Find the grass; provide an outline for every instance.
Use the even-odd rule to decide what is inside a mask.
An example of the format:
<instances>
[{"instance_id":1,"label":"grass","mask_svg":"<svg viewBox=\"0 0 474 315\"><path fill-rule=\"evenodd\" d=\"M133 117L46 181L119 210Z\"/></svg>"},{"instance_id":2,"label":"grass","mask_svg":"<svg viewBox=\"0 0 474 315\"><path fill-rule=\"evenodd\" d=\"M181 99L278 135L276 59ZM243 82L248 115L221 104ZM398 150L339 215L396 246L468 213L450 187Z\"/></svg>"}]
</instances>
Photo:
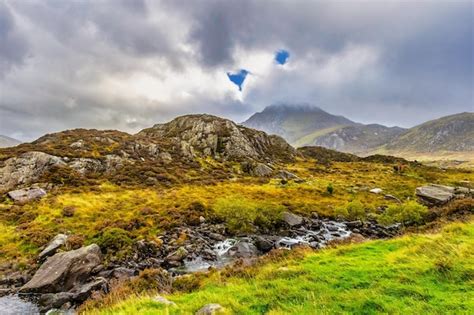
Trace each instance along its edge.
<instances>
[{"instance_id":1,"label":"grass","mask_svg":"<svg viewBox=\"0 0 474 315\"><path fill-rule=\"evenodd\" d=\"M255 266L251 267L212 272L202 281L199 289L189 293L177 292L166 297L177 304L173 307L163 306L147 296L135 296L120 302L104 305L99 308L84 307L84 314L191 314L207 303L219 303L231 314L376 314L380 313L399 314L472 314L474 310L474 221L466 223L452 223L435 234L411 235L387 241L380 240L357 244L350 244L315 252L306 249L271 255Z\"/></svg>"},{"instance_id":2,"label":"grass","mask_svg":"<svg viewBox=\"0 0 474 315\"><path fill-rule=\"evenodd\" d=\"M134 186L123 187L105 182L99 186L64 188L39 201L22 206L14 206L6 201L0 204L0 229L6 233L0 233L0 263L33 263L35 258L41 247L48 243L57 233L66 233L75 236L77 246L97 241L108 228L117 228L125 230L131 239L153 239L162 231L184 223L191 224L199 220L199 216L217 217L216 208L218 201L222 204L238 199L247 204L250 211L261 211L267 209L287 210L305 215L315 212L325 216L332 216L338 213L335 209L346 206L352 201L357 200L370 212L381 206L390 205L393 201L384 200L383 195L370 194L369 189L379 187L383 189L385 193L394 195L403 200L413 197L415 187L431 182L451 185L463 180L474 181L473 171L453 170L442 171L438 169L422 167L409 168L402 174L395 173L389 164L357 162L346 163L338 162L325 166L311 162L300 161L286 167L291 171L307 181L298 184L291 181L284 185L278 180L248 178L229 180L211 184L183 184L168 188L161 187L147 188ZM72 216L64 215L64 208L74 209ZM331 195L327 190L328 185L332 185L333 191ZM259 217L257 213L249 216ZM224 217L224 221L233 219Z\"/></svg>"}]
</instances>

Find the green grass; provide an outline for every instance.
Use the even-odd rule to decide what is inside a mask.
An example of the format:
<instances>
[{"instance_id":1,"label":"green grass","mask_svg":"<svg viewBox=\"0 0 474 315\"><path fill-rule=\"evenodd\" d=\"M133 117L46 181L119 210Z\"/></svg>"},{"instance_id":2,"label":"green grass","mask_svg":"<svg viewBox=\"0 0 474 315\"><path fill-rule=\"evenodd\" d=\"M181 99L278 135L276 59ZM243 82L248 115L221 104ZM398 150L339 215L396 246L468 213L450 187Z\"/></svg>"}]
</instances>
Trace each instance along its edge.
<instances>
[{"instance_id":1,"label":"green grass","mask_svg":"<svg viewBox=\"0 0 474 315\"><path fill-rule=\"evenodd\" d=\"M358 244L342 245L338 247L317 252L302 250L267 258L257 266L211 273L202 283L199 290L189 293L178 292L166 297L176 303L176 307L166 307L145 296L133 297L121 302L98 309L86 309L85 314L192 314L203 305L210 303L220 303L231 314L367 314L385 313L393 314L474 314L474 221L469 223L453 223L436 234L412 235L386 241L380 240Z\"/></svg>"}]
</instances>

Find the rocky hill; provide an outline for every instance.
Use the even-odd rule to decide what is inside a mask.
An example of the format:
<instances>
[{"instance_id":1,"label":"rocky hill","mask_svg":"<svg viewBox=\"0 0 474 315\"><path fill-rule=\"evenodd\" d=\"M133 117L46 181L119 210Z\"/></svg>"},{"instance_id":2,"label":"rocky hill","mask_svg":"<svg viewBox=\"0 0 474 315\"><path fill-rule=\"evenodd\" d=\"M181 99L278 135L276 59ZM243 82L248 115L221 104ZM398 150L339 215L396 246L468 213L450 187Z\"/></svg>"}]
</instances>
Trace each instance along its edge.
<instances>
[{"instance_id":1,"label":"rocky hill","mask_svg":"<svg viewBox=\"0 0 474 315\"><path fill-rule=\"evenodd\" d=\"M429 152L446 151L453 151L457 152L466 151L474 151L474 113L465 112L440 118L435 120L432 120L412 128L403 133L386 144L384 148L388 151Z\"/></svg>"},{"instance_id":2,"label":"rocky hill","mask_svg":"<svg viewBox=\"0 0 474 315\"><path fill-rule=\"evenodd\" d=\"M274 105L266 107L262 112L252 115L249 119L242 123L245 126L281 136L292 144L298 143L299 140L304 137L312 137L316 138L319 135L325 134L330 131L338 129L347 126L355 125L356 123L344 117L330 114L317 107L306 105Z\"/></svg>"},{"instance_id":3,"label":"rocky hill","mask_svg":"<svg viewBox=\"0 0 474 315\"><path fill-rule=\"evenodd\" d=\"M293 160L299 153L279 136L270 136L263 132L236 125L232 121L209 115L190 115L179 117L168 123L155 125L134 135L112 130L95 130L77 129L46 135L31 143L25 143L16 147L0 149L0 191L39 182L66 184L74 185L89 182L102 177L121 184L136 183L154 185L196 180L214 180L233 176L234 169L232 163L248 162L245 171L252 171L252 166L259 163L276 164ZM216 162L205 166L207 157ZM271 171L270 166L265 167Z\"/></svg>"},{"instance_id":4,"label":"rocky hill","mask_svg":"<svg viewBox=\"0 0 474 315\"><path fill-rule=\"evenodd\" d=\"M21 142L17 140L10 137L5 136L1 135L0 136L0 148L11 147L15 146L21 143Z\"/></svg>"}]
</instances>

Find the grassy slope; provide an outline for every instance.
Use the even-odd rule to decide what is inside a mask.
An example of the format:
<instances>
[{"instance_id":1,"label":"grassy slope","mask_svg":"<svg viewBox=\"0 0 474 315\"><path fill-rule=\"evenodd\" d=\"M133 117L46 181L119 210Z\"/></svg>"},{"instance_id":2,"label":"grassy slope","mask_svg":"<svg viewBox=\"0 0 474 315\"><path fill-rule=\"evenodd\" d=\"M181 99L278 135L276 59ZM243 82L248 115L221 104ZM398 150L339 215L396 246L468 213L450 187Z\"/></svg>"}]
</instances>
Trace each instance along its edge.
<instances>
[{"instance_id":1,"label":"grassy slope","mask_svg":"<svg viewBox=\"0 0 474 315\"><path fill-rule=\"evenodd\" d=\"M267 258L267 262L227 277L221 272L212 273L201 289L190 293L176 293L167 297L178 305L167 308L146 297L134 297L115 305L98 310L87 310L87 314L191 314L207 303L221 303L230 313L241 314L303 314L346 313L369 314L373 313L412 314L444 314L453 313L472 314L474 310L474 221L467 223L453 223L437 234L413 235L386 241L381 240L352 245L345 245L319 252L303 251L272 259Z\"/></svg>"},{"instance_id":2,"label":"grassy slope","mask_svg":"<svg viewBox=\"0 0 474 315\"><path fill-rule=\"evenodd\" d=\"M318 166L313 162L299 162L287 168L306 180L306 183L281 185L278 180L263 181L253 178L236 181L228 181L212 185L183 185L170 188L124 188L106 183L99 187L67 189L22 207L13 207L6 202L0 204L0 236L0 264L16 262L25 265L31 264L42 246L46 244L58 233L66 233L76 236L87 244L91 242L105 229L112 227L119 227L126 230L135 239L145 238L153 240L159 232L174 225L181 224L191 217L207 216L213 213L212 209L217 200L228 198L238 198L246 200L249 204L267 203L284 206L291 211L307 215L315 211L323 215L334 215L335 208L355 199L359 200L373 212L377 206L391 204L383 196L369 193L369 188L380 187L386 193L394 195L402 199L412 198L416 186L430 182L451 185L462 180L474 180L474 173L457 170L442 171L434 169L417 168L409 169L403 174L395 174L391 165L358 162L348 163L335 163L329 167ZM189 207L193 202L201 202L206 208L207 213L199 213ZM62 214L62 210L67 207L75 207L75 215L68 218ZM329 195L325 190L330 182L334 188L334 195Z\"/></svg>"}]
</instances>

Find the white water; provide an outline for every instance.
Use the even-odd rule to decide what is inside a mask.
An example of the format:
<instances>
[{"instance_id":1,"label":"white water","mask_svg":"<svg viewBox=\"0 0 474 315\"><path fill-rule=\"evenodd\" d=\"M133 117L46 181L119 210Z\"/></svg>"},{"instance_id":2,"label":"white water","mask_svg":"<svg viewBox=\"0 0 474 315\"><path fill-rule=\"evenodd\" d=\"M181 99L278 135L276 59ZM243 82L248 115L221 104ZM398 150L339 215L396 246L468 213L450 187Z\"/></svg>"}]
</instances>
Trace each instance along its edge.
<instances>
[{"instance_id":1,"label":"white water","mask_svg":"<svg viewBox=\"0 0 474 315\"><path fill-rule=\"evenodd\" d=\"M317 247L322 248L330 241L337 239L343 239L348 237L351 235L351 231L347 229L346 225L343 223L332 221L327 221L325 222L321 222L321 226L318 231L306 230L301 230L301 235L293 237L281 237L275 244L276 248L290 249L296 245L300 244L309 245L313 245L317 242ZM199 257L192 260L185 261L184 268L180 271L187 272L196 272L206 270L210 267L222 267L232 262L233 258L226 254L234 246L239 243L240 239L234 239L230 238L217 243L212 247L217 258L215 261L207 261ZM245 241L249 241L246 237Z\"/></svg>"},{"instance_id":2,"label":"white water","mask_svg":"<svg viewBox=\"0 0 474 315\"><path fill-rule=\"evenodd\" d=\"M34 303L24 300L20 298L16 295L7 295L9 296L0 297L0 315L33 315L40 314L38 307Z\"/></svg>"}]
</instances>

